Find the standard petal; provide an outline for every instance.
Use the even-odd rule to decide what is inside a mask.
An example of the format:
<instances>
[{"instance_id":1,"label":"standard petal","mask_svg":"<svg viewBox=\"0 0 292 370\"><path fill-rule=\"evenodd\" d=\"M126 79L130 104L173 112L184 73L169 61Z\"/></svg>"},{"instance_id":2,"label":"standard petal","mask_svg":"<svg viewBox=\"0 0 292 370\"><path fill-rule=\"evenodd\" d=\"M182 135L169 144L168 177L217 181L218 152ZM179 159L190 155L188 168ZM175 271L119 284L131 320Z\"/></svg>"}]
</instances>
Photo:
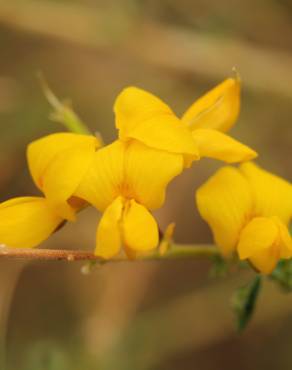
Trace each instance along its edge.
<instances>
[{"instance_id":1,"label":"standard petal","mask_svg":"<svg viewBox=\"0 0 292 370\"><path fill-rule=\"evenodd\" d=\"M254 158L258 155L254 150L227 135L216 130L210 129L197 129L192 132L195 141L199 150L200 157L207 157L216 159L221 160L227 163L233 163L247 161Z\"/></svg>"},{"instance_id":2,"label":"standard petal","mask_svg":"<svg viewBox=\"0 0 292 370\"><path fill-rule=\"evenodd\" d=\"M126 144L118 140L111 144L98 150L94 155L93 160L86 173L74 194L76 196L87 201L101 211L104 211L107 206L109 206L117 196L121 194L121 189L123 185L124 173L124 159Z\"/></svg>"},{"instance_id":3,"label":"standard petal","mask_svg":"<svg viewBox=\"0 0 292 370\"><path fill-rule=\"evenodd\" d=\"M95 149L93 145L88 145L88 143L80 143L74 147L64 150L56 155L54 157L48 165L43 174L42 180L43 184L43 191L47 199L63 218L70 220L74 220L75 216L75 212L71 206L67 203L68 199L72 196L84 177L93 160L95 153Z\"/></svg>"},{"instance_id":4,"label":"standard petal","mask_svg":"<svg viewBox=\"0 0 292 370\"><path fill-rule=\"evenodd\" d=\"M162 114L173 114L170 108L157 97L141 89L134 87L127 87L118 96L114 105L114 110L116 118L116 126L119 130L120 138L124 139L127 138L129 133L142 121L149 119Z\"/></svg>"},{"instance_id":5,"label":"standard petal","mask_svg":"<svg viewBox=\"0 0 292 370\"><path fill-rule=\"evenodd\" d=\"M56 155L71 148L75 148L81 145L82 147L87 146L91 148L96 148L100 146L100 142L96 137L89 135L85 135L70 133L66 133L62 132L49 135L43 138L37 140L31 143L28 147L27 152L27 156L29 168L31 174L36 185L42 190L43 186L43 176L48 166Z\"/></svg>"},{"instance_id":6,"label":"standard petal","mask_svg":"<svg viewBox=\"0 0 292 370\"><path fill-rule=\"evenodd\" d=\"M271 218L261 217L255 217L245 226L240 234L240 237L237 249L240 259L247 259L272 246L276 243L279 233L279 229L277 225Z\"/></svg>"},{"instance_id":7,"label":"standard petal","mask_svg":"<svg viewBox=\"0 0 292 370\"><path fill-rule=\"evenodd\" d=\"M173 153L177 153L190 155L192 160L198 159L198 150L187 127L176 117L170 108L157 97L143 90L134 87L130 87L122 91L123 92L117 98L114 109L116 116L116 126L119 130L119 135L120 139L125 140L131 138L135 139L153 148L167 151Z\"/></svg>"},{"instance_id":8,"label":"standard petal","mask_svg":"<svg viewBox=\"0 0 292 370\"><path fill-rule=\"evenodd\" d=\"M286 226L290 222L292 215L292 185L287 181L262 169L253 163L249 162L250 163L245 163L240 166L241 171L247 179L250 184L253 193L254 205L254 215L269 217L277 216Z\"/></svg>"},{"instance_id":9,"label":"standard petal","mask_svg":"<svg viewBox=\"0 0 292 370\"><path fill-rule=\"evenodd\" d=\"M247 181L238 170L232 167L225 167L221 169L202 186L198 190L196 194L196 198L199 211L202 217L209 225L213 232L216 243L220 247L223 254L227 256L234 251L239 238L239 234L249 217L252 210L252 200L249 185Z\"/></svg>"},{"instance_id":10,"label":"standard petal","mask_svg":"<svg viewBox=\"0 0 292 370\"><path fill-rule=\"evenodd\" d=\"M123 235L123 239L125 246L131 250L139 252L140 251L147 251L153 249L158 246L159 238L158 226L154 218L147 209L143 206L137 203L133 200L131 200L126 207L123 216L122 225Z\"/></svg>"},{"instance_id":11,"label":"standard petal","mask_svg":"<svg viewBox=\"0 0 292 370\"><path fill-rule=\"evenodd\" d=\"M141 143L134 141L128 145L125 158L124 197L133 198L140 203L144 205L149 209L155 209L161 207L164 201L166 188L169 182L176 176L182 172L183 168L183 157L180 155L157 150L147 147Z\"/></svg>"},{"instance_id":12,"label":"standard petal","mask_svg":"<svg viewBox=\"0 0 292 370\"><path fill-rule=\"evenodd\" d=\"M188 155L193 161L199 159L198 149L191 132L180 120L173 115L167 114L162 115L158 115L142 122L128 133L128 138L136 139L137 140L152 148L178 154Z\"/></svg>"},{"instance_id":13,"label":"standard petal","mask_svg":"<svg viewBox=\"0 0 292 370\"><path fill-rule=\"evenodd\" d=\"M12 199L0 204L0 244L4 244L10 247L27 248L35 247L50 236L50 235L58 226L63 220L51 208L45 198L35 197L22 197Z\"/></svg>"},{"instance_id":14,"label":"standard petal","mask_svg":"<svg viewBox=\"0 0 292 370\"><path fill-rule=\"evenodd\" d=\"M122 244L121 229L120 225L124 203L122 198L118 197L106 208L98 226L96 238L96 245L95 254L103 258L108 259L112 257L117 254L120 250Z\"/></svg>"},{"instance_id":15,"label":"standard petal","mask_svg":"<svg viewBox=\"0 0 292 370\"><path fill-rule=\"evenodd\" d=\"M226 132L233 126L237 119L240 108L240 83L239 79L228 78L230 79L227 79L196 101L191 106L184 114L182 118L183 122L189 125L191 129L206 128L214 129Z\"/></svg>"}]
</instances>

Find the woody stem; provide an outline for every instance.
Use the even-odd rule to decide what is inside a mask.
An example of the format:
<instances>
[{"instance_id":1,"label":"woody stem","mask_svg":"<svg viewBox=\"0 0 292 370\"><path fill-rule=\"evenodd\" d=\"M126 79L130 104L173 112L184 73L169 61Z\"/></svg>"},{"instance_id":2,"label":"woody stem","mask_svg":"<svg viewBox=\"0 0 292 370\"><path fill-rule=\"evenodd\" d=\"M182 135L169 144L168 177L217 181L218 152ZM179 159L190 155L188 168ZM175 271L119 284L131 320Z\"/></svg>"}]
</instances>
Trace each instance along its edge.
<instances>
[{"instance_id":1,"label":"woody stem","mask_svg":"<svg viewBox=\"0 0 292 370\"><path fill-rule=\"evenodd\" d=\"M83 261L110 262L117 262L128 261L128 258L114 258L108 261L106 261L90 252L79 250L65 250L43 249L29 249L19 248L11 249L13 248L2 247L0 250L0 258L7 258L37 260ZM157 250L138 257L136 261L157 260L182 259L211 258L209 257L220 255L217 247L213 245L203 245L173 244L163 255Z\"/></svg>"}]
</instances>

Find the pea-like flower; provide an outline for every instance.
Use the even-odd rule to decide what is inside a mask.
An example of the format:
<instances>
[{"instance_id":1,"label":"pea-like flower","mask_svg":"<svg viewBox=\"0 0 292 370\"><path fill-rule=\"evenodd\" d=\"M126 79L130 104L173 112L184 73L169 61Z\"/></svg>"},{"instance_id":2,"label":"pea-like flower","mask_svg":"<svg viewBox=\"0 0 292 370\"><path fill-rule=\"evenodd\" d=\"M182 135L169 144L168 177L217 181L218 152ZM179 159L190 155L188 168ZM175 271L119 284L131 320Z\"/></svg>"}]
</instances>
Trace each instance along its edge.
<instances>
[{"instance_id":1,"label":"pea-like flower","mask_svg":"<svg viewBox=\"0 0 292 370\"><path fill-rule=\"evenodd\" d=\"M97 149L101 147L101 142L97 137L90 135L61 132L46 136L31 143L28 147L27 154L29 170L36 185L44 194L48 201L56 210L58 214L67 220L75 220L75 205L72 201L72 196L90 165Z\"/></svg>"},{"instance_id":2,"label":"pea-like flower","mask_svg":"<svg viewBox=\"0 0 292 370\"><path fill-rule=\"evenodd\" d=\"M104 258L110 258L119 253L123 245L128 256L133 257L136 253L150 250L158 246L159 236L157 223L149 211L161 207L164 201L166 187L171 179L178 175L183 169L183 160L181 155L150 148L137 141L125 142L118 140L99 150L95 153L93 162L74 194L76 196L87 201L103 213L97 230L96 247L95 253Z\"/></svg>"},{"instance_id":3,"label":"pea-like flower","mask_svg":"<svg viewBox=\"0 0 292 370\"><path fill-rule=\"evenodd\" d=\"M268 274L272 272L280 258L287 259L292 258L292 241L288 228L292 215L292 184L260 168L253 163L249 162L241 165L239 169L228 166L221 169L202 186L198 190L196 196L199 211L203 218L209 225L213 232L215 241L221 250L223 255L228 256L236 250L241 260L247 259L261 273Z\"/></svg>"},{"instance_id":4,"label":"pea-like flower","mask_svg":"<svg viewBox=\"0 0 292 370\"><path fill-rule=\"evenodd\" d=\"M9 200L0 204L0 242L11 247L35 247L50 236L64 220L74 220L76 211L81 206L80 202L72 196L93 159L94 154L100 142L94 136L69 133L56 133L35 141L29 145L27 153L29 168L33 179L36 185L45 196L43 197L20 197Z\"/></svg>"},{"instance_id":5,"label":"pea-like flower","mask_svg":"<svg viewBox=\"0 0 292 370\"><path fill-rule=\"evenodd\" d=\"M189 167L193 161L203 157L215 158L230 163L245 161L255 158L257 154L251 149L223 133L231 128L238 117L240 104L240 83L238 79L229 78L192 104L180 119L174 114L170 107L155 96L145 91L135 87L129 87L123 90L117 99L114 108L116 119L116 126L119 131L119 138L125 141L131 139L137 140L152 148L183 155L185 167Z\"/></svg>"}]
</instances>

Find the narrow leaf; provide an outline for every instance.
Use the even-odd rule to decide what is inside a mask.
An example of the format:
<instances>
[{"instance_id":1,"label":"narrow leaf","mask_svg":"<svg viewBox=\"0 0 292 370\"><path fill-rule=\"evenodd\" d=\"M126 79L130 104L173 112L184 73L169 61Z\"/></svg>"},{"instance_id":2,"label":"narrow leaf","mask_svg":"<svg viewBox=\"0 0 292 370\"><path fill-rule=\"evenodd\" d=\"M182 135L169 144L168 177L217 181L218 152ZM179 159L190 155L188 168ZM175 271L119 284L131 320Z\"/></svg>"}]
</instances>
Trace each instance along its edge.
<instances>
[{"instance_id":1,"label":"narrow leaf","mask_svg":"<svg viewBox=\"0 0 292 370\"><path fill-rule=\"evenodd\" d=\"M233 296L232 301L232 307L234 312L236 316L237 328L240 333L247 325L252 317L256 304L257 299L261 288L262 280L260 275L257 275L254 280L242 287L236 290Z\"/></svg>"},{"instance_id":2,"label":"narrow leaf","mask_svg":"<svg viewBox=\"0 0 292 370\"><path fill-rule=\"evenodd\" d=\"M74 133L81 134L91 134L87 127L80 119L76 113L73 110L70 105L60 101L49 87L46 81L40 72L38 76L45 96L48 101L52 107L53 111L49 117L54 121L63 124L68 130Z\"/></svg>"}]
</instances>

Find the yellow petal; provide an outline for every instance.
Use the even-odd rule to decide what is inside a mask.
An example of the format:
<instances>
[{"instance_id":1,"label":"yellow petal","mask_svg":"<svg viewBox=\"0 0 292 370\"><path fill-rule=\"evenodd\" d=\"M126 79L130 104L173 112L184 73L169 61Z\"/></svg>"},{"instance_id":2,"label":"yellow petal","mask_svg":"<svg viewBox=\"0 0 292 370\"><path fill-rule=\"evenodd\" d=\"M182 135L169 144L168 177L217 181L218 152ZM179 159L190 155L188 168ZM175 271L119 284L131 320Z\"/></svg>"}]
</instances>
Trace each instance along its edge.
<instances>
[{"instance_id":1,"label":"yellow petal","mask_svg":"<svg viewBox=\"0 0 292 370\"><path fill-rule=\"evenodd\" d=\"M157 150L147 147L141 143L134 141L128 145L125 160L125 169L124 196L130 198L135 198L135 200L144 205L149 209L153 209L161 207L164 201L166 188L169 182L176 176L182 172L183 168L183 157L180 155Z\"/></svg>"},{"instance_id":2,"label":"yellow petal","mask_svg":"<svg viewBox=\"0 0 292 370\"><path fill-rule=\"evenodd\" d=\"M196 196L198 208L201 215L211 228L216 242L224 255L229 255L235 248L239 238L239 234L242 228L249 217L252 209L252 201L249 186L247 181L237 169L230 167L225 167L221 169L202 186L198 190Z\"/></svg>"},{"instance_id":3,"label":"yellow petal","mask_svg":"<svg viewBox=\"0 0 292 370\"><path fill-rule=\"evenodd\" d=\"M170 108L157 97L152 94L145 91L141 89L134 87L128 87L123 90L118 96L115 102L114 109L115 114L116 118L116 126L119 130L120 138L123 139L127 138L129 133L142 121L146 119L150 119L158 115L165 114L173 114Z\"/></svg>"},{"instance_id":4,"label":"yellow petal","mask_svg":"<svg viewBox=\"0 0 292 370\"><path fill-rule=\"evenodd\" d=\"M240 169L249 182L252 189L254 201L254 214L261 216L270 217L277 216L286 226L290 222L292 215L292 186L289 182L262 169L253 163L245 163L240 166Z\"/></svg>"},{"instance_id":5,"label":"yellow petal","mask_svg":"<svg viewBox=\"0 0 292 370\"><path fill-rule=\"evenodd\" d=\"M173 115L160 115L143 121L128 133L128 137L139 141L153 148L179 154L188 155L193 160L198 160L199 156L198 149L190 131L187 127L182 124L182 122Z\"/></svg>"},{"instance_id":6,"label":"yellow petal","mask_svg":"<svg viewBox=\"0 0 292 370\"><path fill-rule=\"evenodd\" d=\"M256 217L251 220L242 230L237 248L240 259L245 259L251 257L256 254L272 246L276 243L279 233L279 229L275 222L272 219L264 217Z\"/></svg>"},{"instance_id":7,"label":"yellow petal","mask_svg":"<svg viewBox=\"0 0 292 370\"><path fill-rule=\"evenodd\" d=\"M83 147L86 146L96 148L100 146L99 140L93 136L89 135L83 135L71 133L65 133L61 132L63 133L58 133L49 135L43 138L37 140L31 143L28 147L27 154L29 169L35 183L42 191L43 185L43 176L48 166L56 155L71 148L75 148L80 145Z\"/></svg>"},{"instance_id":8,"label":"yellow petal","mask_svg":"<svg viewBox=\"0 0 292 370\"><path fill-rule=\"evenodd\" d=\"M228 78L192 104L190 108L185 112L182 118L183 122L189 125L191 129L204 128L214 129L226 132L233 126L237 119L240 108L240 83L239 79Z\"/></svg>"},{"instance_id":9,"label":"yellow petal","mask_svg":"<svg viewBox=\"0 0 292 370\"><path fill-rule=\"evenodd\" d=\"M272 218L277 225L279 229L278 243L280 250L280 257L286 259L288 259L292 257L292 239L288 229L286 225L281 222L278 217L274 217Z\"/></svg>"},{"instance_id":10,"label":"yellow petal","mask_svg":"<svg viewBox=\"0 0 292 370\"><path fill-rule=\"evenodd\" d=\"M156 222L154 218L147 209L143 206L137 203L133 200L131 200L130 203L124 212L122 224L123 236L123 240L126 246L130 249L136 251L147 251L155 248L158 244L159 238L158 227Z\"/></svg>"},{"instance_id":11,"label":"yellow petal","mask_svg":"<svg viewBox=\"0 0 292 370\"><path fill-rule=\"evenodd\" d=\"M43 184L43 191L47 199L63 218L70 220L73 220L75 216L75 210L67 203L68 199L72 196L79 185L92 162L95 153L95 149L93 145L88 145L88 143L80 143L75 146L58 153L50 162L43 174L42 180Z\"/></svg>"},{"instance_id":12,"label":"yellow petal","mask_svg":"<svg viewBox=\"0 0 292 370\"><path fill-rule=\"evenodd\" d=\"M276 266L277 263L280 258L290 258L292 254L292 241L287 228L278 218L255 217L244 228L241 233L239 242L237 247L240 259L249 259L253 266L259 271L264 274L268 274L272 272Z\"/></svg>"},{"instance_id":13,"label":"yellow petal","mask_svg":"<svg viewBox=\"0 0 292 370\"><path fill-rule=\"evenodd\" d=\"M254 150L227 135L216 130L210 129L197 129L193 131L193 137L196 143L199 150L200 157L207 157L216 159L221 160L227 163L233 163L245 161L255 158L257 154Z\"/></svg>"},{"instance_id":14,"label":"yellow petal","mask_svg":"<svg viewBox=\"0 0 292 370\"><path fill-rule=\"evenodd\" d=\"M250 263L254 266L256 270L262 273L267 275L271 273L275 268L279 260L279 256L278 251L275 247L270 247L272 248L266 248L249 258Z\"/></svg>"},{"instance_id":15,"label":"yellow petal","mask_svg":"<svg viewBox=\"0 0 292 370\"><path fill-rule=\"evenodd\" d=\"M173 153L187 154L191 156L193 160L198 159L198 151L190 132L186 126L174 115L170 108L159 99L153 95L140 89L131 87L124 90L118 97L115 104L116 125L119 130L119 137L123 140L131 138L139 141L153 148L167 151Z\"/></svg>"},{"instance_id":16,"label":"yellow petal","mask_svg":"<svg viewBox=\"0 0 292 370\"><path fill-rule=\"evenodd\" d=\"M4 244L10 247L19 247L30 248L36 246L49 237L51 234L63 220L52 210L45 198L33 197L21 197L12 199L0 204L0 244Z\"/></svg>"},{"instance_id":17,"label":"yellow petal","mask_svg":"<svg viewBox=\"0 0 292 370\"><path fill-rule=\"evenodd\" d=\"M101 211L103 211L108 205L112 203L117 196L121 194L121 189L124 177L124 159L126 144L120 141L116 141L111 144L98 150L94 155L93 161L75 192L73 194L87 201Z\"/></svg>"},{"instance_id":18,"label":"yellow petal","mask_svg":"<svg viewBox=\"0 0 292 370\"><path fill-rule=\"evenodd\" d=\"M96 245L95 254L103 258L108 259L112 257L117 254L120 250L122 244L120 222L121 222L122 212L124 203L122 198L118 197L108 206L104 212L97 229Z\"/></svg>"}]
</instances>

